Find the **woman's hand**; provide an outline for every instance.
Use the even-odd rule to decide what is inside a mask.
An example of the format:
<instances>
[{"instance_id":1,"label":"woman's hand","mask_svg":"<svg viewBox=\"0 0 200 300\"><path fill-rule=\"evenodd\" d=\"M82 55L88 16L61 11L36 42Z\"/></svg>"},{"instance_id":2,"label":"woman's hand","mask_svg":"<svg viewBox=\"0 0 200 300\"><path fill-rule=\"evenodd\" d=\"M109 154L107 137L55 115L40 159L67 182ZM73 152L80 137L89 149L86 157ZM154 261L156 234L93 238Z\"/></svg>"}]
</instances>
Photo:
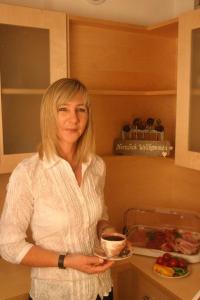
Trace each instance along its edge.
<instances>
[{"instance_id":1,"label":"woman's hand","mask_svg":"<svg viewBox=\"0 0 200 300\"><path fill-rule=\"evenodd\" d=\"M111 261L104 260L98 257L94 256L79 255L73 254L74 255L69 255L65 257L65 259L64 264L66 268L72 268L80 271L85 273L92 274L100 273L105 271L110 268L113 264L113 262Z\"/></svg>"},{"instance_id":2,"label":"woman's hand","mask_svg":"<svg viewBox=\"0 0 200 300\"><path fill-rule=\"evenodd\" d=\"M97 224L97 235L100 240L102 234L104 233L108 234L106 233L115 233L117 232L115 228L107 221L105 220L99 220Z\"/></svg>"}]
</instances>

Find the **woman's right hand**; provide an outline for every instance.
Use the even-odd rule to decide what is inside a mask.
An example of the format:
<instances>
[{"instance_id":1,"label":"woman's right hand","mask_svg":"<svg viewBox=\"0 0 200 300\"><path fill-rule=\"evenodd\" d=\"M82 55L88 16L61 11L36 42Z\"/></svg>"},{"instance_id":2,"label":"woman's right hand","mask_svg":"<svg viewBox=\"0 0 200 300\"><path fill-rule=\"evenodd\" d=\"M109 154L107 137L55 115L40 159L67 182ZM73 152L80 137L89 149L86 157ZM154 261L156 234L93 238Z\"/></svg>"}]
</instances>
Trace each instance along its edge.
<instances>
[{"instance_id":1,"label":"woman's right hand","mask_svg":"<svg viewBox=\"0 0 200 300\"><path fill-rule=\"evenodd\" d=\"M98 257L94 256L90 256L75 254L71 255L67 255L65 258L64 264L66 268L72 268L80 271L85 273L92 274L100 273L105 271L110 268L113 264L113 262L111 261L104 260Z\"/></svg>"}]
</instances>

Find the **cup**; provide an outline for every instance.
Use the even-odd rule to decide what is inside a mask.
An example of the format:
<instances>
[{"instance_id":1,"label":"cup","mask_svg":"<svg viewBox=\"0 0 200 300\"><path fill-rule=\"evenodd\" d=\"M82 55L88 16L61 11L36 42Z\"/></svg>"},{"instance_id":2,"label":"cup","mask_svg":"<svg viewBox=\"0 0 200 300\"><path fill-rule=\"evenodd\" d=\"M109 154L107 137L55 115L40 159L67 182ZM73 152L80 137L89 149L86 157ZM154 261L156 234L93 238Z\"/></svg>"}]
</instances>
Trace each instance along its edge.
<instances>
[{"instance_id":1,"label":"cup","mask_svg":"<svg viewBox=\"0 0 200 300\"><path fill-rule=\"evenodd\" d=\"M109 257L118 256L122 250L126 247L127 240L125 235L118 233L106 233L101 235L101 247L104 251L107 257Z\"/></svg>"}]
</instances>

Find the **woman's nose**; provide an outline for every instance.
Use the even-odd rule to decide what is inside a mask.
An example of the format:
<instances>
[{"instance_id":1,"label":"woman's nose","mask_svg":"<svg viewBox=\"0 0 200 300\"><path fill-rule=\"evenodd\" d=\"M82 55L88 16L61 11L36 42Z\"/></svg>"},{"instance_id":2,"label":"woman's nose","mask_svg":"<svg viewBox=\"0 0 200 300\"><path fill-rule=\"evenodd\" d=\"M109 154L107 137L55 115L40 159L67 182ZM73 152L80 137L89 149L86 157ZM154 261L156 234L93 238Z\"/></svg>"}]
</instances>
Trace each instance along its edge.
<instances>
[{"instance_id":1,"label":"woman's nose","mask_svg":"<svg viewBox=\"0 0 200 300\"><path fill-rule=\"evenodd\" d=\"M77 110L71 110L69 114L69 120L74 123L78 122L78 115L76 111Z\"/></svg>"}]
</instances>

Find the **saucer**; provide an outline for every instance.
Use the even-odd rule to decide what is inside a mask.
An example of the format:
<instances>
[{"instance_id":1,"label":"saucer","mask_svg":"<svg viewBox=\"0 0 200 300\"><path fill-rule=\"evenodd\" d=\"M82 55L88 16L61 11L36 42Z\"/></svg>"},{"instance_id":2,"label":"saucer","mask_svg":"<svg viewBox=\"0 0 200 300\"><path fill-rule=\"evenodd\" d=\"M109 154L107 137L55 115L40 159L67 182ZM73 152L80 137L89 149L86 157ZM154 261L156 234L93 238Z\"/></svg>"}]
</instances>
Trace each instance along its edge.
<instances>
[{"instance_id":1,"label":"saucer","mask_svg":"<svg viewBox=\"0 0 200 300\"><path fill-rule=\"evenodd\" d=\"M121 252L118 256L108 257L107 257L104 251L101 247L95 247L94 250L94 255L105 260L116 261L118 261L126 259L132 256L133 254L133 250L132 250L126 249L128 250L124 252L126 253Z\"/></svg>"}]
</instances>

